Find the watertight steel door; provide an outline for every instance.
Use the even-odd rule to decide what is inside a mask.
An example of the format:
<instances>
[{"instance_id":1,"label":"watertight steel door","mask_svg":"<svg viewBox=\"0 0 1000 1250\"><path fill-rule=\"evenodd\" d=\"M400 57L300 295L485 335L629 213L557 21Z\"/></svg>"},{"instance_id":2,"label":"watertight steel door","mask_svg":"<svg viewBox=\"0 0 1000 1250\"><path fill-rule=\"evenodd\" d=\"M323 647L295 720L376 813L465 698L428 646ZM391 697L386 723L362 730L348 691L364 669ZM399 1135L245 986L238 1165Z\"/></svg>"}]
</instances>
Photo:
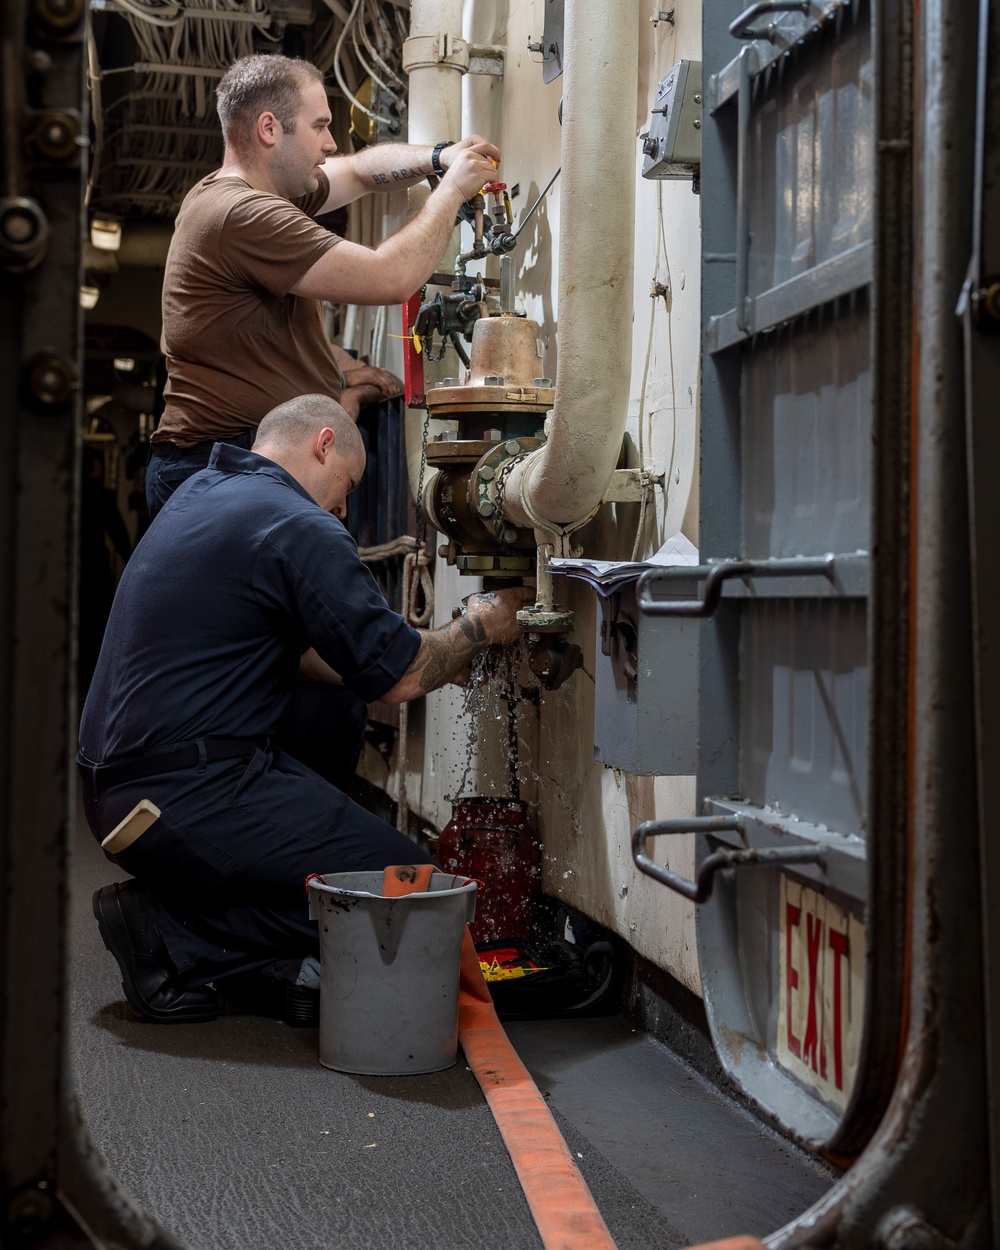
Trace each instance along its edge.
<instances>
[{"instance_id":1,"label":"watertight steel door","mask_svg":"<svg viewBox=\"0 0 1000 1250\"><path fill-rule=\"evenodd\" d=\"M673 574L652 574L641 591L648 613L702 616L698 818L644 829L636 844L638 860L654 865L655 833L696 829L699 849L698 942L705 1000L716 1046L729 1075L776 1121L802 1140L840 1158L855 1154L877 1123L891 1089L901 1023L903 900L894 886L905 850L906 596L907 294L900 284L902 240L898 234L909 151L901 69L901 30L892 48L879 35L895 19L891 3L874 12L867 0L765 0L744 12L715 3L705 5L703 159L703 336L701 568L679 603Z\"/></svg>"}]
</instances>

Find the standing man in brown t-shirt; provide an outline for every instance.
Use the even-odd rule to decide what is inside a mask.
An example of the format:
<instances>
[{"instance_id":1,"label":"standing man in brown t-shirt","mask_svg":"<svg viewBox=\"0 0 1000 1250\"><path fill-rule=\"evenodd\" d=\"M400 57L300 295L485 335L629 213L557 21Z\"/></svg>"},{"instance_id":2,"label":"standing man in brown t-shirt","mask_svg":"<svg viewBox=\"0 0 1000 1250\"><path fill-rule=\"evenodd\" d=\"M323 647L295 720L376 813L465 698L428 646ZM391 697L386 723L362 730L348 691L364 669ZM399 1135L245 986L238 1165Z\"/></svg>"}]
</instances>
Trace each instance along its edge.
<instances>
[{"instance_id":1,"label":"standing man in brown t-shirt","mask_svg":"<svg viewBox=\"0 0 1000 1250\"><path fill-rule=\"evenodd\" d=\"M258 421L275 406L300 394L319 393L340 401L356 418L358 404L398 393L398 381L383 370L362 366L327 340L320 301L375 305L403 302L428 279L447 246L459 207L493 177L499 149L477 135L428 147L385 143L337 158L322 72L309 63L274 54L248 56L232 64L216 91L226 148L222 167L192 188L180 208L166 264L163 293L163 347L167 362L166 407L153 437L146 486L151 517L184 479L207 464L215 440L250 447ZM413 220L374 249L345 241L312 220L371 191L410 187L434 172L441 180Z\"/></svg>"}]
</instances>

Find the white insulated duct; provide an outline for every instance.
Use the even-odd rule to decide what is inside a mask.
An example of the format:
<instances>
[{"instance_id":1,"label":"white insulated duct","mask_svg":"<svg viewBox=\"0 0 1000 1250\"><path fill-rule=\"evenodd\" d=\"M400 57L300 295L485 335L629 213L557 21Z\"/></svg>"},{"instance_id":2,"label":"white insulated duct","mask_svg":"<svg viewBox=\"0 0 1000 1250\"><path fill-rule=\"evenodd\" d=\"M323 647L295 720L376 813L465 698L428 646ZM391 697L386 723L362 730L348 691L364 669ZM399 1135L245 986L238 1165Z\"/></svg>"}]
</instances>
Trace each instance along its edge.
<instances>
[{"instance_id":1,"label":"white insulated duct","mask_svg":"<svg viewBox=\"0 0 1000 1250\"><path fill-rule=\"evenodd\" d=\"M556 395L547 444L513 465L505 483L503 511L514 522L549 534L585 521L599 505L618 460L624 434L630 383L633 304L633 255L639 0L589 1L565 5L563 122L561 174L558 303L558 354Z\"/></svg>"}]
</instances>

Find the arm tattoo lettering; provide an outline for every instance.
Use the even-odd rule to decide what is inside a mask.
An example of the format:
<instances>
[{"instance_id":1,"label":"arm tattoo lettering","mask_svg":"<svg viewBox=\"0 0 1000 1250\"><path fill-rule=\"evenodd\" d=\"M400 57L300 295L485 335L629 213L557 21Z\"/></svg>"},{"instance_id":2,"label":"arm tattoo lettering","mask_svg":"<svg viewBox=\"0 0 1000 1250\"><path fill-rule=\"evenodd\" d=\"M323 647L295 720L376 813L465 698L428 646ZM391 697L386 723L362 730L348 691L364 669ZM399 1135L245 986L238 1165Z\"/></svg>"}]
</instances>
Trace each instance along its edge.
<instances>
[{"instance_id":1,"label":"arm tattoo lettering","mask_svg":"<svg viewBox=\"0 0 1000 1250\"><path fill-rule=\"evenodd\" d=\"M373 182L378 185L383 185L388 184L389 180L388 175L380 173L373 173L372 178Z\"/></svg>"}]
</instances>

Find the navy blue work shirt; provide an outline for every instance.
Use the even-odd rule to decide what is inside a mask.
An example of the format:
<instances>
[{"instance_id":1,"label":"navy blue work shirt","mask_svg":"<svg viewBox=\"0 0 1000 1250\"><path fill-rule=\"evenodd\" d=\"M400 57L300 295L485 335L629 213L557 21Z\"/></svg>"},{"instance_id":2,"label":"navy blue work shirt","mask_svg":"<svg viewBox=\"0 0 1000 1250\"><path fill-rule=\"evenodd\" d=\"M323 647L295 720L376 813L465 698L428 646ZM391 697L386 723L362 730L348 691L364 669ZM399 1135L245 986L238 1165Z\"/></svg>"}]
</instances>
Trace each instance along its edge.
<instances>
[{"instance_id":1,"label":"navy blue work shirt","mask_svg":"<svg viewBox=\"0 0 1000 1250\"><path fill-rule=\"evenodd\" d=\"M342 676L345 686L367 702L381 697L399 681L417 655L420 634L388 606L376 582L358 555L356 543L339 519L322 509L287 471L264 456L230 445L216 444L208 468L196 474L172 495L136 548L119 585L81 722L80 749L94 764L156 746L208 736L255 738L271 736L296 680L301 652L311 647Z\"/></svg>"}]
</instances>

